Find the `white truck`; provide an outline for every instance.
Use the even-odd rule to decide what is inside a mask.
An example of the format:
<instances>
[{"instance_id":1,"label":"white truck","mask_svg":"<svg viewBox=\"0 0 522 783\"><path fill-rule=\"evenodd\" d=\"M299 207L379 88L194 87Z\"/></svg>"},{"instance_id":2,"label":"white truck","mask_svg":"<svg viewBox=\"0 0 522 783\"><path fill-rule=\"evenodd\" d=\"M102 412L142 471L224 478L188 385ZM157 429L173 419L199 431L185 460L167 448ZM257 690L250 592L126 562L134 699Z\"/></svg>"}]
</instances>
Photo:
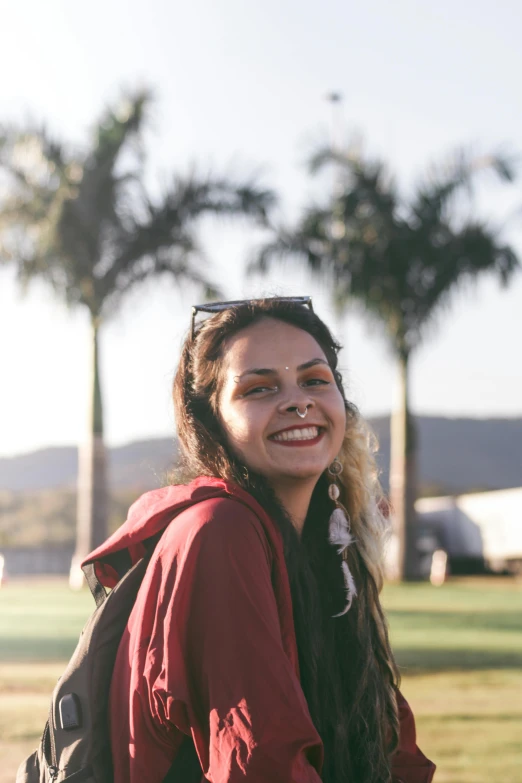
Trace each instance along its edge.
<instances>
[{"instance_id":1,"label":"white truck","mask_svg":"<svg viewBox=\"0 0 522 783\"><path fill-rule=\"evenodd\" d=\"M434 551L444 549L450 562L465 569L466 564L483 562L489 569L497 572L508 570L514 573L522 573L522 488L509 489L462 495L419 499L415 505L418 513L419 533L418 545L423 559L423 571L427 571Z\"/></svg>"}]
</instances>

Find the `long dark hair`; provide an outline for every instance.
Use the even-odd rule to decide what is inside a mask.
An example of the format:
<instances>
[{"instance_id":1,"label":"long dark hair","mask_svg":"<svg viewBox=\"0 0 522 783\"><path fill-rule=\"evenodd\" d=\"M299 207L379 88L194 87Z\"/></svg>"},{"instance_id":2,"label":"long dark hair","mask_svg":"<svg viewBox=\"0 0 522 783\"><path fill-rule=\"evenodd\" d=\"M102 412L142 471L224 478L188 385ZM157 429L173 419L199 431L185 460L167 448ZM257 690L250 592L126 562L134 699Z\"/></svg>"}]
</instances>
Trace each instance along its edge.
<instances>
[{"instance_id":1,"label":"long dark hair","mask_svg":"<svg viewBox=\"0 0 522 783\"><path fill-rule=\"evenodd\" d=\"M321 778L327 783L390 783L390 755L397 746L399 729L396 694L399 678L388 640L387 627L379 599L382 582L382 544L384 521L379 509L380 490L368 431L355 406L346 400L341 375L337 368L337 355L340 347L319 317L308 308L270 298L232 307L208 318L185 341L174 383L173 396L182 461L181 466L184 481L204 474L230 479L251 493L274 520L282 534L291 590L302 687L315 725L324 743L326 757ZM341 500L349 512L357 545L349 548L349 565L358 586L358 596L351 610L341 617L331 617L343 609L344 593L340 554L328 543L328 519L333 507L327 492L328 477L324 474L316 485L301 538L265 479L242 466L229 448L217 414L223 353L226 349L226 340L242 329L268 316L307 331L322 348L344 399L347 413L347 428L340 456L343 464Z\"/></svg>"}]
</instances>

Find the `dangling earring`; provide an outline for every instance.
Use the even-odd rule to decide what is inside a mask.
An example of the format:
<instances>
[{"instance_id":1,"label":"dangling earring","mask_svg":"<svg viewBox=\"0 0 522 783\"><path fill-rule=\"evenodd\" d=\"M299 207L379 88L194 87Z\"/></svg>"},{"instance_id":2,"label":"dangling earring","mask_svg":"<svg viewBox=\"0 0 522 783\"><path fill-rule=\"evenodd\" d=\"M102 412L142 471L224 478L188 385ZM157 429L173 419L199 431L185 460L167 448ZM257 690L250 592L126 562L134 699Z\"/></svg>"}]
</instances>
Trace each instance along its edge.
<instances>
[{"instance_id":1,"label":"dangling earring","mask_svg":"<svg viewBox=\"0 0 522 783\"><path fill-rule=\"evenodd\" d=\"M343 576L346 592L347 603L343 611L333 617L343 616L351 607L353 598L357 596L356 586L353 577L346 560L347 547L354 543L354 539L350 531L350 518L343 506L339 501L340 489L337 483L337 478L342 472L343 466L337 456L328 468L328 473L334 478L328 489L329 496L336 506L329 519L329 540L331 544L337 547L338 554L342 555L342 564Z\"/></svg>"}]
</instances>

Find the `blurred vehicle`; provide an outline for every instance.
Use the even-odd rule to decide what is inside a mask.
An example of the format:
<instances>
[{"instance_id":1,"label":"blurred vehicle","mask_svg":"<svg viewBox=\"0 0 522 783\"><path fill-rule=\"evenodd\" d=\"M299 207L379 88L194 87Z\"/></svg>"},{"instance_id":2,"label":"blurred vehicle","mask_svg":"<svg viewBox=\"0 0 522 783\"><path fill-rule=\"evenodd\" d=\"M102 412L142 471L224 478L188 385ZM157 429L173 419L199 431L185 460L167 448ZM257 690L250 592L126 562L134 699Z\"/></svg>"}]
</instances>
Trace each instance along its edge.
<instances>
[{"instance_id":1,"label":"blurred vehicle","mask_svg":"<svg viewBox=\"0 0 522 783\"><path fill-rule=\"evenodd\" d=\"M424 498L417 500L415 506L417 514L417 548L419 555L419 576L436 584L442 584L446 574L465 575L492 573L522 574L522 488L518 488L461 495ZM396 580L399 573L397 569L398 543L396 536L392 534L387 547L385 566L387 578Z\"/></svg>"},{"instance_id":2,"label":"blurred vehicle","mask_svg":"<svg viewBox=\"0 0 522 783\"><path fill-rule=\"evenodd\" d=\"M498 573L508 572L522 575L522 488L511 489L452 496L419 499L416 504L419 525L418 546L421 556L423 575L429 575L433 553L437 550L443 550L447 553L449 573L470 574L491 571Z\"/></svg>"}]
</instances>

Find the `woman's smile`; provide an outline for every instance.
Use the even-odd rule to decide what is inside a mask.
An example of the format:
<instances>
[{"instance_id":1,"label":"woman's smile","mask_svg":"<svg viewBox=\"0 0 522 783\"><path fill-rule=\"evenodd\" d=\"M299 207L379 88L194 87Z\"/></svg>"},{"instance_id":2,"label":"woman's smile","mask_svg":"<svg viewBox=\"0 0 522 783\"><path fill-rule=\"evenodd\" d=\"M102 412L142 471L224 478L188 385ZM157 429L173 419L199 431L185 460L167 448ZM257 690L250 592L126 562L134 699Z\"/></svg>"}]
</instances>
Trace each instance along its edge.
<instances>
[{"instance_id":1,"label":"woman's smile","mask_svg":"<svg viewBox=\"0 0 522 783\"><path fill-rule=\"evenodd\" d=\"M314 425L300 425L289 428L287 428L269 436L269 440L283 446L295 446L299 447L308 446L312 446L318 443L324 435L325 429Z\"/></svg>"}]
</instances>

